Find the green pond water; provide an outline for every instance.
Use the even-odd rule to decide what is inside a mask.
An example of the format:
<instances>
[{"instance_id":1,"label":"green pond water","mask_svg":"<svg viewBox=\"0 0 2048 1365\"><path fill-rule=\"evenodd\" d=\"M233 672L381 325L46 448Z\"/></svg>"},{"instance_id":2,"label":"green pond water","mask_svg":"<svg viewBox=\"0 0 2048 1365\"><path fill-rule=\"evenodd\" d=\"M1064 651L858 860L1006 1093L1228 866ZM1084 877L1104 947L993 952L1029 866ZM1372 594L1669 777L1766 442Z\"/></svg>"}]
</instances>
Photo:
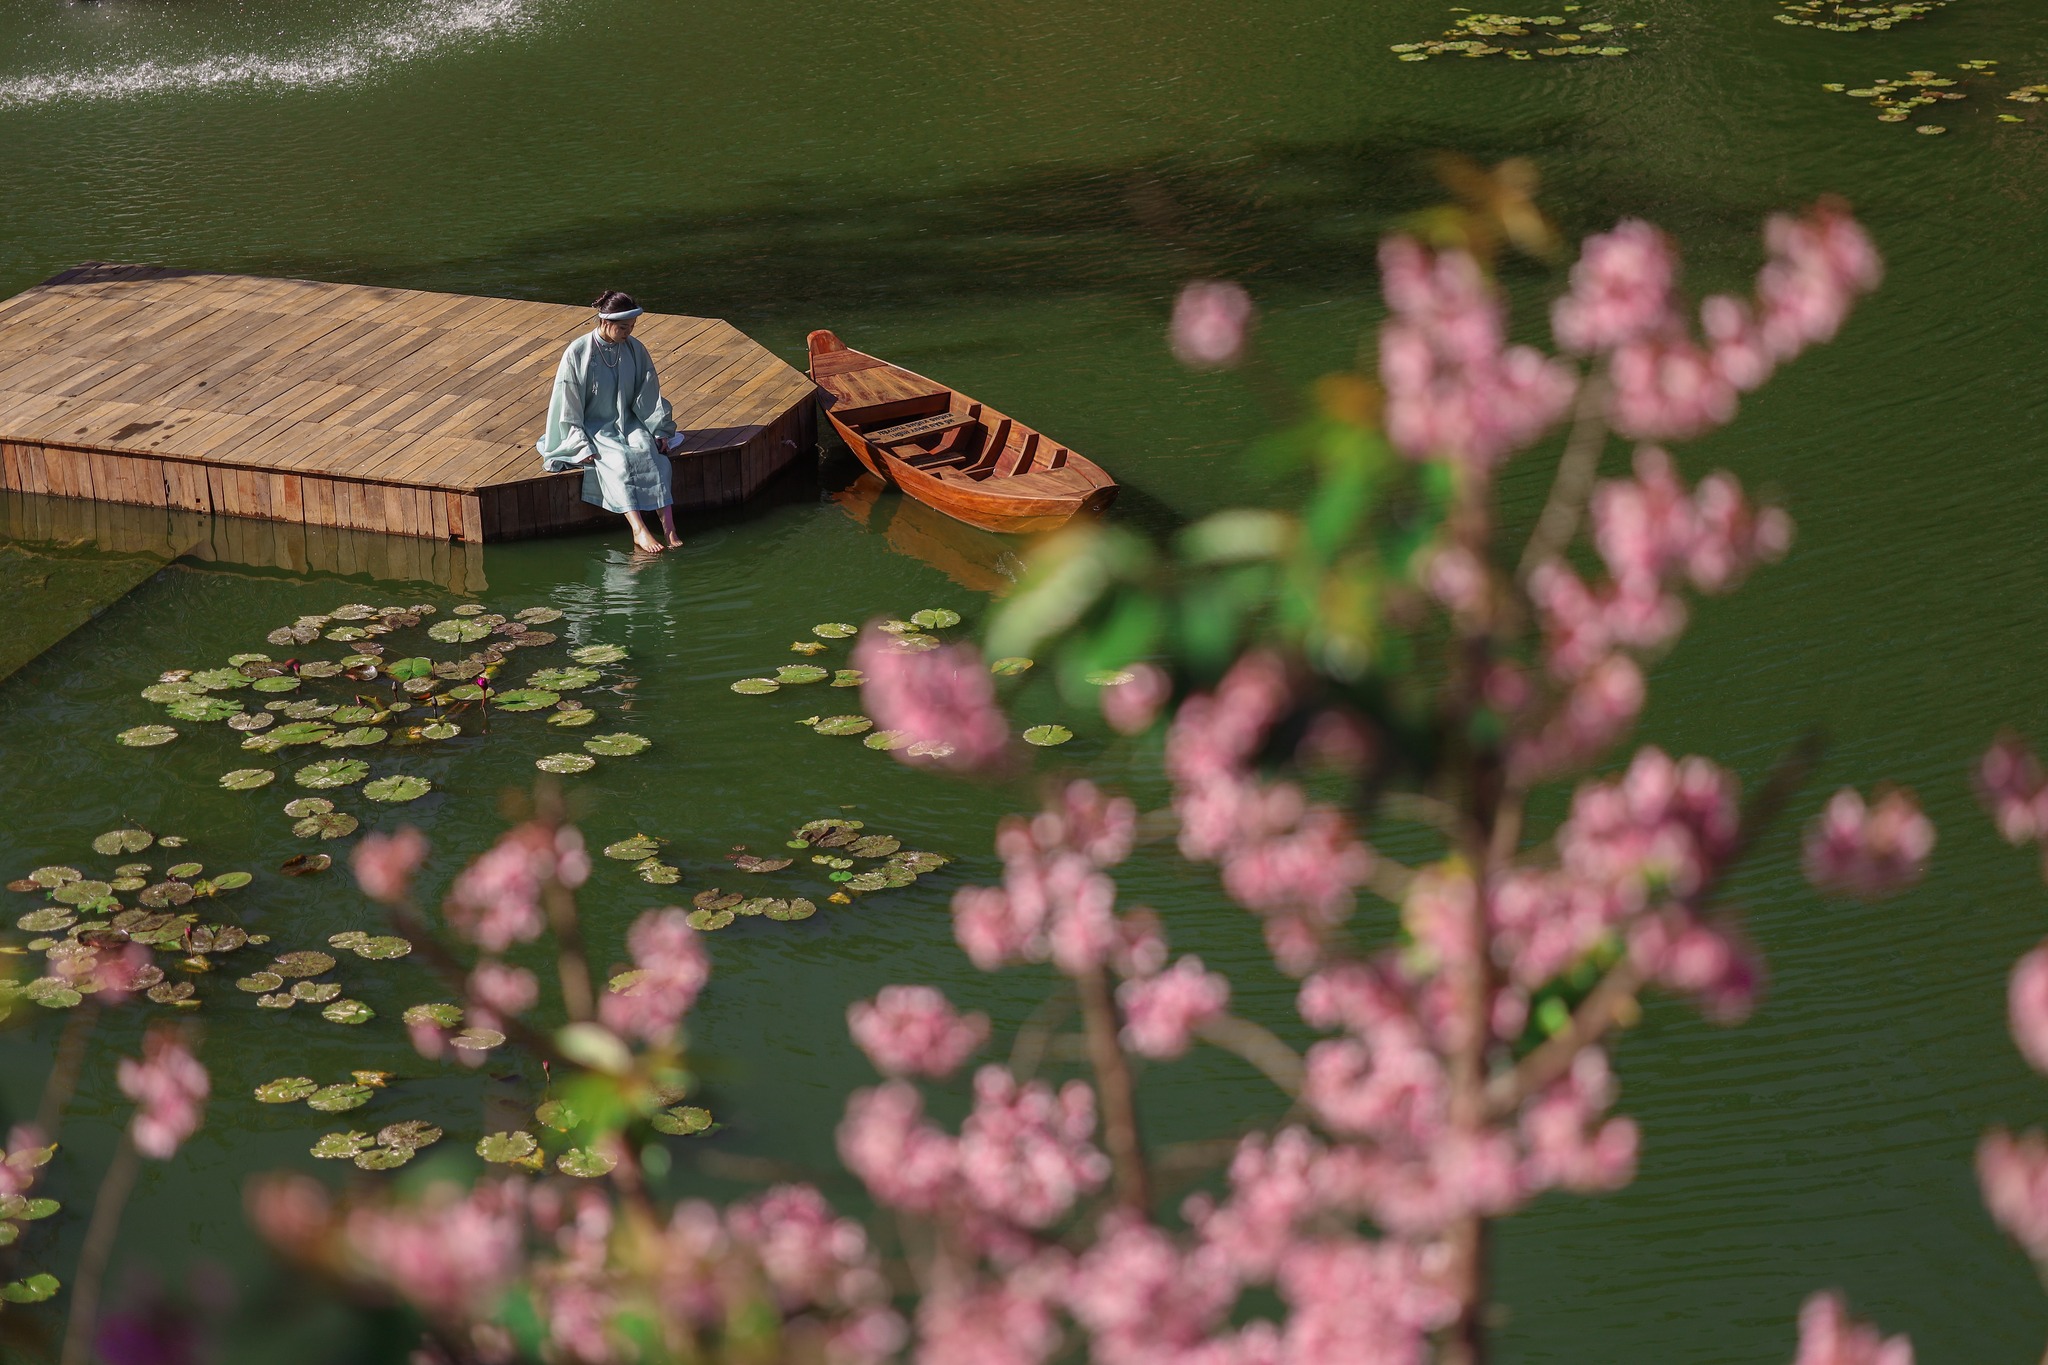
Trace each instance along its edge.
<instances>
[{"instance_id":1,"label":"green pond water","mask_svg":"<svg viewBox=\"0 0 2048 1365\"><path fill-rule=\"evenodd\" d=\"M1785 1361L1803 1295L1833 1285L1932 1361L2032 1361L2048 1336L2048 1297L1978 1204L1970 1157L1983 1127L2048 1117L2048 1086L2022 1066L2002 1026L2005 970L2048 924L2035 860L1998 844L1968 794L1968 766L2002 724L2042 732L2048 620L2042 457L2048 454L2048 119L2003 92L2048 79L2048 18L2033 0L1966 0L1888 33L1833 34L1775 23L1771 0L1610 0L1579 15L1647 25L1621 60L1396 62L1387 46L1438 35L1454 14L1420 2L940 5L923 0L631 6L611 0L14 3L0 14L0 292L19 290L80 259L130 260L583 302L605 287L631 288L652 308L728 317L790 360L819 325L1023 416L1106 464L1126 486L1115 516L1151 531L1235 502L1289 496L1245 471L1241 449L1272 420L1242 379L1183 374L1161 339L1171 295L1190 276L1241 277L1262 302L1264 350L1292 384L1343 364L1377 316L1373 240L1434 197L1429 152L1537 159L1550 205L1575 234L1641 213L1684 240L1696 288L1735 286L1756 266L1761 216L1829 190L1851 197L1889 256L1891 277L1843 337L1774 380L1731 429L1679 453L1693 475L1718 463L1786 499L1801 524L1795 553L1732 600L1703 603L1682 646L1658 668L1644 735L1759 775L1810 726L1831 740L1801 817L1839 783L1888 777L1914 786L1943 832L1926 886L1876 907L1820 902L1797 875L1796 829L1778 830L1732 885L1772 966L1769 998L1748 1026L1724 1033L1665 1003L1619 1051L1625 1108L1644 1125L1642 1178L1613 1198L1546 1200L1500 1237L1505 1361ZM0 683L0 873L85 857L93 834L131 821L189 837L194 859L258 874L220 908L289 948L380 923L339 873L293 882L272 869L304 847L281 812L297 753L251 759L217 726L151 751L117 747L114 732L161 717L137 692L163 668L213 665L296 616L353 601L557 607L567 641L625 645L632 686L587 695L654 747L569 780L592 840L665 835L685 893L733 883L727 848L773 849L803 819L848 814L957 864L794 926L747 921L724 932L693 1032L719 1134L675 1145L670 1189L730 1191L747 1161L828 1173L836 1115L867 1068L843 1035L844 1004L890 981L931 980L1013 1027L1039 998L1039 976L979 976L952 946L945 906L955 885L992 875L989 829L1032 790L944 783L792 722L855 700L817 687L746 699L726 684L785 662L812 623L952 606L978 628L1015 547L837 491L852 477L843 453L744 511L693 524L686 550L636 565L616 533L485 548L482 592L184 558L169 563L29 547L7 563L9 637L62 639ZM344 960L334 976L380 1016L360 1029L260 1010L221 973L200 983L216 1094L204 1132L138 1188L118 1265L223 1266L247 1310L240 1359L399 1360L398 1347L282 1295L239 1222L238 1186L250 1170L299 1166L320 1131L421 1116L445 1126L454 1149L537 1097L538 1079L499 1053L474 1073L415 1060L396 1021L406 1004L445 997L420 965ZM432 778L436 792L404 808L343 801L373 828L415 821L434 839L433 890L501 827L500 800L581 735L503 715L492 736L370 761ZM1245 1011L1284 1024L1291 996L1208 877L1151 852L1127 868L1126 897L1166 909L1175 944L1234 972ZM1162 1137L1199 1137L1279 1110L1250 1070L1211 1055L1146 1073L1141 1101ZM125 1116L110 1057L135 1048L140 1010L105 1027L73 1109L51 1192L82 1211ZM1015 719L1077 730L1040 771L1084 770L1158 802L1152 750L1107 736L1088 704L1029 676L1013 692ZM1820 87L2000 59L1927 137ZM263 1079L382 1065L403 1079L342 1121L248 1098ZM31 1110L64 1016L38 1011L0 1045L0 1094L11 1117ZM667 897L603 862L585 900L595 956L613 962L629 919ZM74 1213L30 1242L31 1262L68 1278L84 1228ZM265 791L225 793L216 776L254 761L287 774ZM1506 476L1523 514L1542 493L1543 458ZM1552 281L1515 266L1525 324Z\"/></svg>"}]
</instances>

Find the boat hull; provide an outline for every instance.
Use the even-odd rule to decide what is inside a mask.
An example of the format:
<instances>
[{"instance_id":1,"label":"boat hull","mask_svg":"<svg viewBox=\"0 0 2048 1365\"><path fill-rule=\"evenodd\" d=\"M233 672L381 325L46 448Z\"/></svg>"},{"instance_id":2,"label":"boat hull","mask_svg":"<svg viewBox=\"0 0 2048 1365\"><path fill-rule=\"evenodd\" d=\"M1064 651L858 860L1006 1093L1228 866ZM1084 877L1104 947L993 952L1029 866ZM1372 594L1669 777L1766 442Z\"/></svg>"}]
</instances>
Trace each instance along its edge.
<instances>
[{"instance_id":1,"label":"boat hull","mask_svg":"<svg viewBox=\"0 0 2048 1365\"><path fill-rule=\"evenodd\" d=\"M863 466L891 487L969 525L1003 534L1032 534L1053 530L1078 516L1100 515L1113 504L1119 488L1114 483L1041 495L1006 491L994 494L933 475L876 449L848 425L833 419L832 426Z\"/></svg>"}]
</instances>

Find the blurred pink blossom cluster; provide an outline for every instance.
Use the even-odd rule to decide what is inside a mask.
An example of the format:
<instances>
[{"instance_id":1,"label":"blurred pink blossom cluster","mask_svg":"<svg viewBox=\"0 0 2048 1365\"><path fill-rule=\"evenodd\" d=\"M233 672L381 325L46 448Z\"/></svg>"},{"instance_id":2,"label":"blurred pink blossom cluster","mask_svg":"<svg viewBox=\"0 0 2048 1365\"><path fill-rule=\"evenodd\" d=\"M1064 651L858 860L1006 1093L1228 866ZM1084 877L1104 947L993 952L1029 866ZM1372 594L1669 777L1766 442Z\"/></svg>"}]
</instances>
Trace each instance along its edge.
<instances>
[{"instance_id":1,"label":"blurred pink blossom cluster","mask_svg":"<svg viewBox=\"0 0 2048 1365\"><path fill-rule=\"evenodd\" d=\"M1755 389L1808 346L1832 338L1859 296L1875 288L1883 276L1880 259L1863 229L1840 207L1823 202L1799 218L1775 214L1765 226L1768 261L1758 274L1754 304L1726 295L1713 295L1701 303L1702 341L1687 328L1676 289L1679 272L1675 249L1665 234L1641 220L1625 219L1609 232L1588 237L1571 272L1570 291L1553 304L1552 325L1557 344L1572 354L1607 357L1610 386L1608 414L1617 432L1636 440L1693 438L1733 419L1740 394Z\"/></svg>"},{"instance_id":2,"label":"blurred pink blossom cluster","mask_svg":"<svg viewBox=\"0 0 2048 1365\"><path fill-rule=\"evenodd\" d=\"M1873 899L1908 888L1922 879L1936 840L1935 828L1910 793L1896 789L1884 792L1872 805L1851 787L1838 791L1807 830L1803 864L1808 880L1821 889Z\"/></svg>"},{"instance_id":3,"label":"blurred pink blossom cluster","mask_svg":"<svg viewBox=\"0 0 2048 1365\"><path fill-rule=\"evenodd\" d=\"M158 1026L145 1034L141 1059L122 1058L115 1072L119 1089L138 1106L128 1130L137 1152L155 1160L168 1160L200 1126L203 1106L211 1088L208 1073L175 1030Z\"/></svg>"},{"instance_id":4,"label":"blurred pink blossom cluster","mask_svg":"<svg viewBox=\"0 0 2048 1365\"><path fill-rule=\"evenodd\" d=\"M455 879L444 908L450 927L489 953L501 953L514 944L538 939L546 925L543 897L550 883L572 891L587 879L591 864L579 830L532 821L509 830L495 846L472 863Z\"/></svg>"},{"instance_id":5,"label":"blurred pink blossom cluster","mask_svg":"<svg viewBox=\"0 0 2048 1365\"><path fill-rule=\"evenodd\" d=\"M1799 1319L1799 1343L1794 1365L1914 1365L1914 1353L1909 1339L1903 1336L1884 1338L1877 1330L1851 1318L1839 1294L1815 1294L1803 1305Z\"/></svg>"},{"instance_id":6,"label":"blurred pink blossom cluster","mask_svg":"<svg viewBox=\"0 0 2048 1365\"><path fill-rule=\"evenodd\" d=\"M627 944L634 964L632 970L599 1000L599 1020L614 1032L658 1047L672 1042L683 1019L693 1007L710 974L710 962L699 933L688 926L686 912L672 907L643 913L628 931Z\"/></svg>"},{"instance_id":7,"label":"blurred pink blossom cluster","mask_svg":"<svg viewBox=\"0 0 2048 1365\"><path fill-rule=\"evenodd\" d=\"M1337 807L1309 802L1297 784L1262 780L1253 768L1272 728L1295 703L1284 665L1274 655L1253 652L1236 662L1212 694L1196 694L1182 703L1168 731L1164 764L1174 784L1174 810L1180 821L1179 848L1188 859L1220 863L1225 888L1235 901L1261 916L1270 949L1285 970L1299 974L1313 962L1322 939L1350 913L1356 888L1371 875L1375 858Z\"/></svg>"},{"instance_id":8,"label":"blurred pink blossom cluster","mask_svg":"<svg viewBox=\"0 0 2048 1365\"><path fill-rule=\"evenodd\" d=\"M1235 365L1243 356L1254 315L1253 303L1243 287L1231 281L1194 281L1183 287L1175 302L1169 327L1169 341L1174 356L1184 364L1195 369L1218 369Z\"/></svg>"},{"instance_id":9,"label":"blurred pink blossom cluster","mask_svg":"<svg viewBox=\"0 0 2048 1365\"><path fill-rule=\"evenodd\" d=\"M892 1360L906 1338L902 1320L889 1305L889 1289L861 1225L836 1216L815 1189L787 1184L720 1211L698 1200L677 1204L663 1224L629 1229L597 1187L488 1177L467 1189L439 1180L408 1201L380 1200L339 1206L316 1180L295 1176L266 1180L251 1191L251 1220L279 1249L351 1281L381 1289L418 1307L484 1362L509 1362L520 1357L509 1332L493 1320L508 1292L520 1288L544 1336L544 1357L595 1365L639 1359L656 1343L666 1358L693 1358L727 1331L760 1331L762 1312L781 1319L791 1349L846 1365Z\"/></svg>"},{"instance_id":10,"label":"blurred pink blossom cluster","mask_svg":"<svg viewBox=\"0 0 2048 1365\"><path fill-rule=\"evenodd\" d=\"M1013 963L1051 961L1064 973L1075 976L1094 970L1145 937L1145 920L1116 915L1116 883L1103 871L1128 857L1135 827L1136 809L1127 799L1106 797L1087 781L1066 785L1053 808L1029 820L1010 818L998 827L995 846L1005 869L1001 888L964 887L953 898L955 936L964 951L985 972Z\"/></svg>"},{"instance_id":11,"label":"blurred pink blossom cluster","mask_svg":"<svg viewBox=\"0 0 2048 1365\"><path fill-rule=\"evenodd\" d=\"M941 992L930 986L884 986L873 1001L856 1001L848 1010L848 1032L878 1070L890 1076L922 1075L940 1079L950 1075L988 1039L989 1023L986 1014L959 1014Z\"/></svg>"},{"instance_id":12,"label":"blurred pink blossom cluster","mask_svg":"<svg viewBox=\"0 0 2048 1365\"><path fill-rule=\"evenodd\" d=\"M1471 254L1456 250L1432 253L1411 238L1396 236L1383 241L1380 252L1384 294L1392 315L1380 333L1380 375L1386 391L1385 424L1389 441L1411 459L1443 458L1484 473L1538 438L1560 418L1571 402L1577 382L1572 369L1532 348L1506 344L1506 305Z\"/></svg>"},{"instance_id":13,"label":"blurred pink blossom cluster","mask_svg":"<svg viewBox=\"0 0 2048 1365\"><path fill-rule=\"evenodd\" d=\"M994 765L1009 746L1009 727L996 702L991 675L972 646L952 645L921 651L909 649L887 633L872 629L863 631L852 655L852 666L866 675L861 698L881 729L901 731L909 741L894 752L900 760L915 765L929 763L967 772Z\"/></svg>"}]
</instances>

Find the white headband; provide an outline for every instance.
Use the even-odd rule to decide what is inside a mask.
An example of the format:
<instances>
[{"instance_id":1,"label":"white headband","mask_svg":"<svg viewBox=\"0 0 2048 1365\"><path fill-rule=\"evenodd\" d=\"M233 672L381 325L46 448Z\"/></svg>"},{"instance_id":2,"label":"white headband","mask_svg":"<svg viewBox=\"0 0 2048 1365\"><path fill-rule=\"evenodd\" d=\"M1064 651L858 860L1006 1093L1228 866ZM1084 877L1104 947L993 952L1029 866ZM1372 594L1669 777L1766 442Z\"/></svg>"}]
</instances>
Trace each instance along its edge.
<instances>
[{"instance_id":1,"label":"white headband","mask_svg":"<svg viewBox=\"0 0 2048 1365\"><path fill-rule=\"evenodd\" d=\"M607 321L624 321L638 317L645 311L641 308L635 307L630 309L614 312L599 312L597 315L600 320Z\"/></svg>"}]
</instances>

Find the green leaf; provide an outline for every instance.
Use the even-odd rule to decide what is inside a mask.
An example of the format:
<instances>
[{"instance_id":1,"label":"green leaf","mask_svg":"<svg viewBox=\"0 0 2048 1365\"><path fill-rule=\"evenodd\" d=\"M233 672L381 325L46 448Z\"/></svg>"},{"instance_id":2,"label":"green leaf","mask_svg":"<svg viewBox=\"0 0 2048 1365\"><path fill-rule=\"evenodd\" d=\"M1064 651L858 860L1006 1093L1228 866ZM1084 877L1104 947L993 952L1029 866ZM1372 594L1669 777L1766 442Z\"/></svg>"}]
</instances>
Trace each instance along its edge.
<instances>
[{"instance_id":1,"label":"green leaf","mask_svg":"<svg viewBox=\"0 0 2048 1365\"><path fill-rule=\"evenodd\" d=\"M0 1300L20 1304L40 1303L52 1298L61 1289L61 1283L53 1276L46 1273L39 1273L0 1286Z\"/></svg>"},{"instance_id":2,"label":"green leaf","mask_svg":"<svg viewBox=\"0 0 2048 1365\"><path fill-rule=\"evenodd\" d=\"M405 774L394 774L367 783L362 790L365 798L384 803L401 803L415 800L423 796L433 789L431 781L417 776Z\"/></svg>"}]
</instances>

